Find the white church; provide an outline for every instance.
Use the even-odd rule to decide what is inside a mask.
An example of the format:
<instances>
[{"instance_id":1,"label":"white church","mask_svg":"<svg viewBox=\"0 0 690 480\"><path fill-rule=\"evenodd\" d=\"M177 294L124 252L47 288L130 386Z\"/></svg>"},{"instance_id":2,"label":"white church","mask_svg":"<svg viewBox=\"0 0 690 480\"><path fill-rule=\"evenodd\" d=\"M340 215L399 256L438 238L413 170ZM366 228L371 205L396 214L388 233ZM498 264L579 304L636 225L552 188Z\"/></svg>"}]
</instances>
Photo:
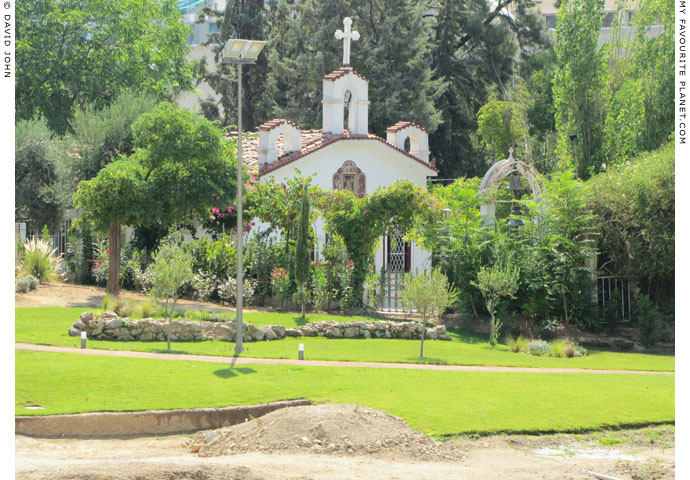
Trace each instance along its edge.
<instances>
[{"instance_id":1,"label":"white church","mask_svg":"<svg viewBox=\"0 0 690 480\"><path fill-rule=\"evenodd\" d=\"M437 175L438 171L430 160L428 145L428 134L425 129L410 121L401 121L388 128L386 140L368 132L368 80L350 67L350 41L359 39L359 33L351 30L351 18L344 18L344 31L337 30L335 37L344 41L343 67L323 76L323 128L319 130L300 130L299 126L285 119L272 120L258 126L258 136L243 139L243 162L251 170L258 171L261 181L272 177L278 184L296 176L312 176L312 183L323 189L350 190L358 197L363 197L381 187L386 187L399 180L408 180L426 189L428 177ZM415 274L430 268L430 253L415 245L381 238L382 247L376 254L376 271L384 266L393 272L410 272ZM326 242L323 221L320 217L314 226L318 240L315 255L318 260L318 251ZM402 231L393 234L402 237Z\"/></svg>"}]
</instances>

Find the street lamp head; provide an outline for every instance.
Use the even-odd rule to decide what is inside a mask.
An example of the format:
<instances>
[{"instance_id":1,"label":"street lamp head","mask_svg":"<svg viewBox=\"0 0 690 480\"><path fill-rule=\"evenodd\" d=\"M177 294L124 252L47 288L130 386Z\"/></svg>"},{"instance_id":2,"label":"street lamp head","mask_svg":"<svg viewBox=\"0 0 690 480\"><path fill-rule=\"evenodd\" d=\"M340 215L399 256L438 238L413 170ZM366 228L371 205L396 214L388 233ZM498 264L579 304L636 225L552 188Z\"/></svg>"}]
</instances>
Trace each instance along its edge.
<instances>
[{"instance_id":1,"label":"street lamp head","mask_svg":"<svg viewBox=\"0 0 690 480\"><path fill-rule=\"evenodd\" d=\"M444 221L449 219L452 212L452 210L448 208L442 209Z\"/></svg>"},{"instance_id":2,"label":"street lamp head","mask_svg":"<svg viewBox=\"0 0 690 480\"><path fill-rule=\"evenodd\" d=\"M238 39L230 39L223 50L223 63L243 63L252 64L256 62L259 54L265 45L265 41L261 41Z\"/></svg>"}]
</instances>

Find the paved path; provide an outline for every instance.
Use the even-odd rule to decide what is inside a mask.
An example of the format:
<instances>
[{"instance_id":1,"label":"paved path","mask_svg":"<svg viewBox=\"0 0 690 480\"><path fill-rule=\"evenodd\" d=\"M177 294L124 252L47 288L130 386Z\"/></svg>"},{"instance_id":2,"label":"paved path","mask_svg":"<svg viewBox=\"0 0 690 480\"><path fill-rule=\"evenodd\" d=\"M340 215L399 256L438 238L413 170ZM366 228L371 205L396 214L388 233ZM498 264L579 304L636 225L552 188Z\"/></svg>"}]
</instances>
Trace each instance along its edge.
<instances>
[{"instance_id":1,"label":"paved path","mask_svg":"<svg viewBox=\"0 0 690 480\"><path fill-rule=\"evenodd\" d=\"M270 364L337 367L352 367L429 370L452 371L487 372L530 372L565 373L620 374L666 375L675 375L675 372L608 370L574 369L560 368L536 368L489 366L475 366L397 363L367 362L355 362L279 359L196 355L104 350L94 349L83 349L71 347L62 347L20 343L15 343L15 349L52 352L59 352L118 357L140 358L193 361L240 365L247 364Z\"/></svg>"}]
</instances>

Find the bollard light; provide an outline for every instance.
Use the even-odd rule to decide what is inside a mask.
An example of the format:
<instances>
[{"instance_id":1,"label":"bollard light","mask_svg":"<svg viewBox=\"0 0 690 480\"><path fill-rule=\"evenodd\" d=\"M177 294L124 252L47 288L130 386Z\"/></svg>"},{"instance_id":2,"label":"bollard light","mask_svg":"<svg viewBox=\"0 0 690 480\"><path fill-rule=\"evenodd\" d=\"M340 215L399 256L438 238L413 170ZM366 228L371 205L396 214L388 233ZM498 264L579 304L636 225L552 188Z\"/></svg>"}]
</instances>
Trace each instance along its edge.
<instances>
[{"instance_id":1,"label":"bollard light","mask_svg":"<svg viewBox=\"0 0 690 480\"><path fill-rule=\"evenodd\" d=\"M304 360L304 344L300 343L298 346L298 359L300 360Z\"/></svg>"},{"instance_id":2,"label":"bollard light","mask_svg":"<svg viewBox=\"0 0 690 480\"><path fill-rule=\"evenodd\" d=\"M84 349L86 348L86 344L87 334L86 332L81 332L81 348Z\"/></svg>"}]
</instances>

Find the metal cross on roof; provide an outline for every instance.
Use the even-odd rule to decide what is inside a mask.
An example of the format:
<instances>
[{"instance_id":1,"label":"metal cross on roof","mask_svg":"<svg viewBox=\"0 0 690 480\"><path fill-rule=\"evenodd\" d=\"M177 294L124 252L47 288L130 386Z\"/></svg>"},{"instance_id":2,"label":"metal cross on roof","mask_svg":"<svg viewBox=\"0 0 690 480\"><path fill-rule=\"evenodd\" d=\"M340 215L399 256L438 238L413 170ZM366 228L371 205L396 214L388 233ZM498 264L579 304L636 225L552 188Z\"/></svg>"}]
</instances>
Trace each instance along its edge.
<instances>
[{"instance_id":1,"label":"metal cross on roof","mask_svg":"<svg viewBox=\"0 0 690 480\"><path fill-rule=\"evenodd\" d=\"M338 29L335 33L335 38L339 40L343 39L343 67L346 69L351 69L350 64L350 40L357 41L360 37L359 32L355 31L351 31L351 27L352 21L350 17L345 17L343 21L344 27L344 32Z\"/></svg>"}]
</instances>

